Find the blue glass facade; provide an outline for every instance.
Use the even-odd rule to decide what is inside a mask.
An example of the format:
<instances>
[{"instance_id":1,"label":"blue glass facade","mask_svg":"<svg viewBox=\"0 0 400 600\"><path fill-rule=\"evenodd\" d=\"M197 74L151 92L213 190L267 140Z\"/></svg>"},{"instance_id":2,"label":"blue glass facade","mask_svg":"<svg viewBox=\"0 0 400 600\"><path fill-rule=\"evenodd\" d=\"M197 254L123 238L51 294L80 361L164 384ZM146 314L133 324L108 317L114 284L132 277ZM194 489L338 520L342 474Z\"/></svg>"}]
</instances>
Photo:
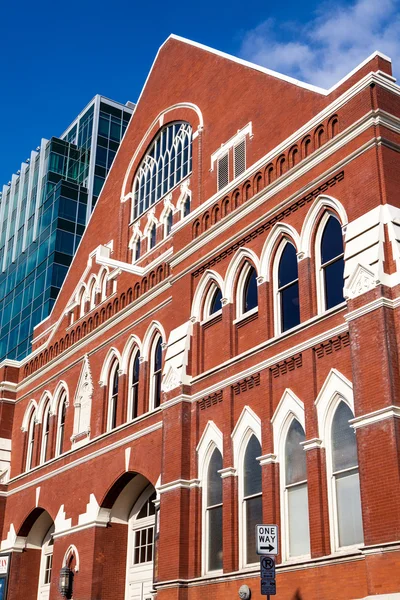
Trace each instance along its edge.
<instances>
[{"instance_id":1,"label":"blue glass facade","mask_svg":"<svg viewBox=\"0 0 400 600\"><path fill-rule=\"evenodd\" d=\"M49 315L85 228L86 223L95 204L132 112L131 108L97 96L61 137L42 141L41 147L31 154L30 160L23 164L20 172L13 177L9 185L3 187L0 208L0 359L21 359L29 353L34 326Z\"/></svg>"}]
</instances>

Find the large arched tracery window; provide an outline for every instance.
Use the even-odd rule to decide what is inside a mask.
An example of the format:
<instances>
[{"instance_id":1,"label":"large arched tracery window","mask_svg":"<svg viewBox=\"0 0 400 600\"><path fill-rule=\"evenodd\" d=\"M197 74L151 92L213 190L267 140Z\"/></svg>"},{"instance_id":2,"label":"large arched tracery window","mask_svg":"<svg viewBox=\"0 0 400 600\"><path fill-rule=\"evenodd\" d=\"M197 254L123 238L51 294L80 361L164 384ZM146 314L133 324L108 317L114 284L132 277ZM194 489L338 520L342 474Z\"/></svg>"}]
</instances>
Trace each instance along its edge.
<instances>
[{"instance_id":1,"label":"large arched tracery window","mask_svg":"<svg viewBox=\"0 0 400 600\"><path fill-rule=\"evenodd\" d=\"M175 122L167 125L160 131L150 146L137 171L133 186L134 199L133 204L133 220L138 217L180 182L191 172L192 164L191 144L192 140L192 129L189 123L181 122Z\"/></svg>"}]
</instances>

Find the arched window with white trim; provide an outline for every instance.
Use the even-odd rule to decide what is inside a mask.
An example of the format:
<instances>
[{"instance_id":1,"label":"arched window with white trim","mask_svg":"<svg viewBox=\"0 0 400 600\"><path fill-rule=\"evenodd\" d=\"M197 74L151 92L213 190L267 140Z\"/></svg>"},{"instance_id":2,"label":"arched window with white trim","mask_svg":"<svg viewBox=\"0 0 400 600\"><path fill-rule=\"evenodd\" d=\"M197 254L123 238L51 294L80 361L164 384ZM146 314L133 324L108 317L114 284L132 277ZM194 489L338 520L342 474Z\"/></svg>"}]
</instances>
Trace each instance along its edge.
<instances>
[{"instance_id":1,"label":"arched window with white trim","mask_svg":"<svg viewBox=\"0 0 400 600\"><path fill-rule=\"evenodd\" d=\"M192 129L189 123L183 122L174 122L163 127L151 144L136 173L133 186L133 207L132 216L134 221L179 183L192 171Z\"/></svg>"},{"instance_id":2,"label":"arched window with white trim","mask_svg":"<svg viewBox=\"0 0 400 600\"><path fill-rule=\"evenodd\" d=\"M156 243L156 225L154 222L149 229L148 240L148 248L151 249L155 247Z\"/></svg>"},{"instance_id":3,"label":"arched window with white trim","mask_svg":"<svg viewBox=\"0 0 400 600\"><path fill-rule=\"evenodd\" d=\"M56 456L61 455L64 451L65 424L66 417L67 403L67 396L65 391L63 391L60 398L58 406L59 406L58 410L57 425L58 425L57 429L56 452Z\"/></svg>"},{"instance_id":4,"label":"arched window with white trim","mask_svg":"<svg viewBox=\"0 0 400 600\"><path fill-rule=\"evenodd\" d=\"M296 251L294 246L290 242L286 241L281 252L278 265L278 289L277 287L278 298L279 318L280 332L284 332L294 327L300 323L299 290L298 267Z\"/></svg>"},{"instance_id":5,"label":"arched window with white trim","mask_svg":"<svg viewBox=\"0 0 400 600\"><path fill-rule=\"evenodd\" d=\"M344 256L343 237L341 225L338 219L332 214L328 212L323 216L316 239L319 246L316 253L317 263L317 275L319 278L320 305L322 310L330 309L344 301L343 289L344 287Z\"/></svg>"},{"instance_id":6,"label":"arched window with white trim","mask_svg":"<svg viewBox=\"0 0 400 600\"><path fill-rule=\"evenodd\" d=\"M33 408L29 418L27 432L28 432L26 453L25 470L28 471L32 468L33 462L35 439L36 412Z\"/></svg>"},{"instance_id":7,"label":"arched window with white trim","mask_svg":"<svg viewBox=\"0 0 400 600\"><path fill-rule=\"evenodd\" d=\"M209 463L207 473L207 486L205 491L206 495L205 518L206 556L207 567L207 571L217 571L222 570L223 533L222 526L222 509L223 505L222 490L222 479L219 471L222 469L223 465L221 452L216 447L212 453Z\"/></svg>"},{"instance_id":8,"label":"arched window with white trim","mask_svg":"<svg viewBox=\"0 0 400 600\"><path fill-rule=\"evenodd\" d=\"M337 547L345 547L363 543L363 532L359 476L356 437L355 432L349 422L354 416L349 406L342 399L337 406L333 415L331 429L331 450L330 471L332 490L332 497L334 505L334 516L336 523Z\"/></svg>"},{"instance_id":9,"label":"arched window with white trim","mask_svg":"<svg viewBox=\"0 0 400 600\"><path fill-rule=\"evenodd\" d=\"M133 420L138 416L139 383L140 369L140 361L139 350L137 349L133 352L130 365L130 393L128 407L128 419Z\"/></svg>"},{"instance_id":10,"label":"arched window with white trim","mask_svg":"<svg viewBox=\"0 0 400 600\"><path fill-rule=\"evenodd\" d=\"M191 198L189 194L188 194L182 203L182 218L183 218L187 217L190 213L191 209Z\"/></svg>"},{"instance_id":11,"label":"arched window with white trim","mask_svg":"<svg viewBox=\"0 0 400 600\"><path fill-rule=\"evenodd\" d=\"M167 214L165 218L164 227L164 236L167 237L170 235L172 229L173 221L173 213L172 209L170 209Z\"/></svg>"},{"instance_id":12,"label":"arched window with white trim","mask_svg":"<svg viewBox=\"0 0 400 600\"><path fill-rule=\"evenodd\" d=\"M285 447L285 487L284 491L285 499L285 512L287 527L286 537L289 557L296 557L310 554L309 514L308 511L308 493L306 459L306 453L302 444L305 440L305 434L303 428L297 419L293 419L289 427L286 438Z\"/></svg>"},{"instance_id":13,"label":"arched window with white trim","mask_svg":"<svg viewBox=\"0 0 400 600\"><path fill-rule=\"evenodd\" d=\"M162 341L161 336L157 336L153 341L150 354L150 362L151 366L150 375L150 410L152 410L159 407L161 403L161 390L162 368Z\"/></svg>"},{"instance_id":14,"label":"arched window with white trim","mask_svg":"<svg viewBox=\"0 0 400 600\"><path fill-rule=\"evenodd\" d=\"M133 262L135 262L139 260L141 252L141 242L140 237L137 237L136 241L134 242L133 251Z\"/></svg>"},{"instance_id":15,"label":"arched window with white trim","mask_svg":"<svg viewBox=\"0 0 400 600\"><path fill-rule=\"evenodd\" d=\"M49 442L50 418L50 401L48 401L43 412L42 425L42 438L41 447L40 464L44 463L46 460L47 453Z\"/></svg>"},{"instance_id":16,"label":"arched window with white trim","mask_svg":"<svg viewBox=\"0 0 400 600\"><path fill-rule=\"evenodd\" d=\"M118 396L119 384L119 364L116 360L112 366L110 370L109 383L109 391L108 414L108 430L111 430L115 428L117 424Z\"/></svg>"},{"instance_id":17,"label":"arched window with white trim","mask_svg":"<svg viewBox=\"0 0 400 600\"><path fill-rule=\"evenodd\" d=\"M245 262L239 274L237 282L236 293L236 316L238 317L257 310L258 302L257 271L251 263Z\"/></svg>"},{"instance_id":18,"label":"arched window with white trim","mask_svg":"<svg viewBox=\"0 0 400 600\"><path fill-rule=\"evenodd\" d=\"M255 525L262 523L262 486L261 467L260 462L256 459L261 456L261 445L254 433L248 441L243 457L242 472L242 523L244 554L244 565L253 564L259 561L256 553L255 534Z\"/></svg>"},{"instance_id":19,"label":"arched window with white trim","mask_svg":"<svg viewBox=\"0 0 400 600\"><path fill-rule=\"evenodd\" d=\"M205 298L203 310L203 320L215 316L222 312L222 293L220 288L216 283L212 283L209 288Z\"/></svg>"}]
</instances>

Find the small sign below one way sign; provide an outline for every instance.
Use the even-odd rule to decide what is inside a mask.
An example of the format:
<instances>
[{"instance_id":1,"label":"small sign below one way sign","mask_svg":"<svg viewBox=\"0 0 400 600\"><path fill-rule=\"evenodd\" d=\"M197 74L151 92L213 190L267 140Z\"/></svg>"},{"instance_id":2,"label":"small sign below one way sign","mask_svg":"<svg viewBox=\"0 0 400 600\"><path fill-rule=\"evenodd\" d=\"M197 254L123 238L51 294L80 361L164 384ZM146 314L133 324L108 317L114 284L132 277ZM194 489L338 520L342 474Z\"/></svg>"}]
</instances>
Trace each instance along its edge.
<instances>
[{"instance_id":1,"label":"small sign below one way sign","mask_svg":"<svg viewBox=\"0 0 400 600\"><path fill-rule=\"evenodd\" d=\"M268 554L269 555L278 555L278 525L256 525L256 550L257 554L262 555Z\"/></svg>"},{"instance_id":2,"label":"small sign below one way sign","mask_svg":"<svg viewBox=\"0 0 400 600\"><path fill-rule=\"evenodd\" d=\"M276 595L275 562L275 558L272 556L262 556L260 560L261 591L261 595Z\"/></svg>"}]
</instances>

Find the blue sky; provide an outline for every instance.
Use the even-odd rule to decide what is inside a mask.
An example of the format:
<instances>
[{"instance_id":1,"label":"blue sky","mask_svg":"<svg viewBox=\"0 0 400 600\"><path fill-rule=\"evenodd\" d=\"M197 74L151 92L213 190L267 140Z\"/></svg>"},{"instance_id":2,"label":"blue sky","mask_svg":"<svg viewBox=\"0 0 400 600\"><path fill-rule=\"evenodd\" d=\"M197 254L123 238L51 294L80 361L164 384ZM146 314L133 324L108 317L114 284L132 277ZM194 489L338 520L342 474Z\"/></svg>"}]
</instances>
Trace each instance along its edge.
<instances>
[{"instance_id":1,"label":"blue sky","mask_svg":"<svg viewBox=\"0 0 400 600\"><path fill-rule=\"evenodd\" d=\"M168 2L128 0L70 0L66 2L43 0L36 2L4 0L0 6L0 22L2 26L2 49L0 55L0 71L2 86L0 101L0 130L1 134L0 187L9 180L20 164L40 142L41 138L60 134L93 96L100 93L121 102L136 101L158 48L171 32L180 35L323 87L329 87L376 49L386 53L400 66L400 25L399 0L357 0L323 4L315 1L278 2L255 0L220 2L205 0L198 2L172 0Z\"/></svg>"}]
</instances>

